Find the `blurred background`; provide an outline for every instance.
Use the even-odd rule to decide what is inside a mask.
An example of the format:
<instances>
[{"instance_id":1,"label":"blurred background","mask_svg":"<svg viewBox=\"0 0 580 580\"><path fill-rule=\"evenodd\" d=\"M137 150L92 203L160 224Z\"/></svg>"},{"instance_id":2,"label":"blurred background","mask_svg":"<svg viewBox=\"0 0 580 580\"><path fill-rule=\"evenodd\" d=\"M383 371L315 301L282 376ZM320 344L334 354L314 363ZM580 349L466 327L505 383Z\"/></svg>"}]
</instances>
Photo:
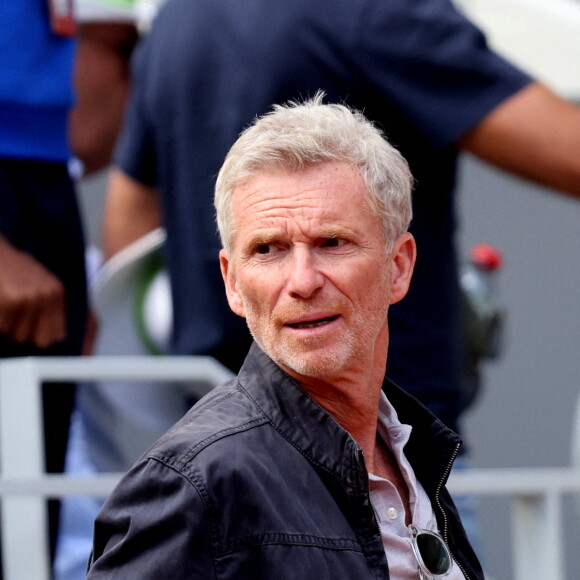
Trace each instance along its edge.
<instances>
[{"instance_id":1,"label":"blurred background","mask_svg":"<svg viewBox=\"0 0 580 580\"><path fill-rule=\"evenodd\" d=\"M474 467L556 467L569 465L574 414L580 389L580 309L577 305L580 297L580 208L577 203L561 196L547 195L539 187L498 172L467 156L462 161L460 196L461 242L464 253L474 244L485 241L496 245L504 255L504 267L500 277L501 298L507 315L503 353L499 360L487 366L484 379L485 390L465 420L465 429L474 443L472 457ZM572 101L580 102L580 2L555 0L469 0L463 5L486 31L491 44ZM509 506L507 500L482 498L480 510L488 568L496 580L510 579ZM580 568L580 522L576 503L570 496L564 503L565 530L568 577L573 578Z\"/></svg>"},{"instance_id":2,"label":"blurred background","mask_svg":"<svg viewBox=\"0 0 580 580\"><path fill-rule=\"evenodd\" d=\"M472 444L472 467L557 467L570 465L570 444L575 408L580 389L580 311L577 307L580 284L579 252L580 246L580 209L577 203L560 197L542 195L538 188L492 170L471 158L464 158L462 164L460 207L462 224L461 245L465 252L473 245L482 241L493 243L502 251L505 262L500 277L500 296L506 315L503 349L500 358L485 367L482 394L465 417L464 428ZM495 580L511 579L510 515L508 500L484 497L480 500L479 513L482 526L486 562ZM580 569L579 513L572 498L566 498L565 503L566 568L573 578L572 571Z\"/></svg>"}]
</instances>

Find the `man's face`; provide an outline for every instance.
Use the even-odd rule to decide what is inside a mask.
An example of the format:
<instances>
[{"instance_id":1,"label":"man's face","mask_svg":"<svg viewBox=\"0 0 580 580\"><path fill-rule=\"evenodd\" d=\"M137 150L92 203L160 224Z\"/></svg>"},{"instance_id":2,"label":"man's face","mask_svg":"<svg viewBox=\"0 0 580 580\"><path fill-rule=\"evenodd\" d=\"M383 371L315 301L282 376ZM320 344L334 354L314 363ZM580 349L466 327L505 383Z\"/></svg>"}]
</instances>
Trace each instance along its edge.
<instances>
[{"instance_id":1,"label":"man's face","mask_svg":"<svg viewBox=\"0 0 580 580\"><path fill-rule=\"evenodd\" d=\"M232 212L235 229L232 254L222 251L220 259L230 305L237 314L244 316L255 339L272 359L291 374L325 380L360 364L367 364L377 348L387 349L387 312L389 303L396 301L390 293L393 268L391 254L387 254L379 218L369 211L363 179L355 169L344 162L327 162L296 173L274 170L259 175L235 189L232 200Z\"/></svg>"}]
</instances>

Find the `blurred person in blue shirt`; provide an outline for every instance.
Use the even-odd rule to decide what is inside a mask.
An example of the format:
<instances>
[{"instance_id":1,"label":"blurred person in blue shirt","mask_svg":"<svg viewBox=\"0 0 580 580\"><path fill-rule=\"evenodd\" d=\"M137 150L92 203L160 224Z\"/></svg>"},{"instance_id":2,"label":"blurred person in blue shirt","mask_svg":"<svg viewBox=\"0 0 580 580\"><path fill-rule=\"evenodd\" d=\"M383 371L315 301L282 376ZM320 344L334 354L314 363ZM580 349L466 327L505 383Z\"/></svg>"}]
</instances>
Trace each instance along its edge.
<instances>
[{"instance_id":1,"label":"blurred person in blue shirt","mask_svg":"<svg viewBox=\"0 0 580 580\"><path fill-rule=\"evenodd\" d=\"M72 73L75 43L69 14L58 15L45 0L28 0L24 2L2 2L0 9L0 345L0 357L80 355L85 334L87 311L83 231L73 183L67 169L71 154L67 140L68 114L73 102ZM63 471L69 420L75 390L69 385L44 389L44 416L46 451L46 467L49 472ZM51 520L53 535L56 518L54 505Z\"/></svg>"}]
</instances>

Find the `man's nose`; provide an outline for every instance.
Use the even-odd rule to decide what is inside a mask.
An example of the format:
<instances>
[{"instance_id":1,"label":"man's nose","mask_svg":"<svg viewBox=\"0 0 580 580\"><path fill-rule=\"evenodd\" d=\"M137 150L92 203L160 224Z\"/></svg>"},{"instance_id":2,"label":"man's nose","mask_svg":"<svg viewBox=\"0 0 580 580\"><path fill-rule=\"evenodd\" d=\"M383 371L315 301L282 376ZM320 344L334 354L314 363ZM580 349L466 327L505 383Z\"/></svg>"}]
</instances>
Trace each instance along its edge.
<instances>
[{"instance_id":1,"label":"man's nose","mask_svg":"<svg viewBox=\"0 0 580 580\"><path fill-rule=\"evenodd\" d=\"M289 268L287 286L287 291L292 297L305 299L313 296L324 284L324 276L318 267L316 258L310 249L300 247L293 249L289 263Z\"/></svg>"}]
</instances>

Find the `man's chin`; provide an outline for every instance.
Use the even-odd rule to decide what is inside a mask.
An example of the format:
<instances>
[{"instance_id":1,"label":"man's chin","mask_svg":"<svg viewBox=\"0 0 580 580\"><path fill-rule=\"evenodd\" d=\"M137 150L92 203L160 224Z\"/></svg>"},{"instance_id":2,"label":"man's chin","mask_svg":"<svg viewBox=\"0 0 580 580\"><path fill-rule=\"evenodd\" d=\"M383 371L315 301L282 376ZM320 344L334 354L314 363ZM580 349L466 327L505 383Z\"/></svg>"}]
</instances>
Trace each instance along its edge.
<instances>
[{"instance_id":1,"label":"man's chin","mask_svg":"<svg viewBox=\"0 0 580 580\"><path fill-rule=\"evenodd\" d=\"M296 378L303 377L321 380L328 380L340 374L341 369L345 366L348 357L344 351L332 352L327 349L319 349L321 350L308 351L300 353L285 353L278 351L271 358L282 368L292 376Z\"/></svg>"}]
</instances>

